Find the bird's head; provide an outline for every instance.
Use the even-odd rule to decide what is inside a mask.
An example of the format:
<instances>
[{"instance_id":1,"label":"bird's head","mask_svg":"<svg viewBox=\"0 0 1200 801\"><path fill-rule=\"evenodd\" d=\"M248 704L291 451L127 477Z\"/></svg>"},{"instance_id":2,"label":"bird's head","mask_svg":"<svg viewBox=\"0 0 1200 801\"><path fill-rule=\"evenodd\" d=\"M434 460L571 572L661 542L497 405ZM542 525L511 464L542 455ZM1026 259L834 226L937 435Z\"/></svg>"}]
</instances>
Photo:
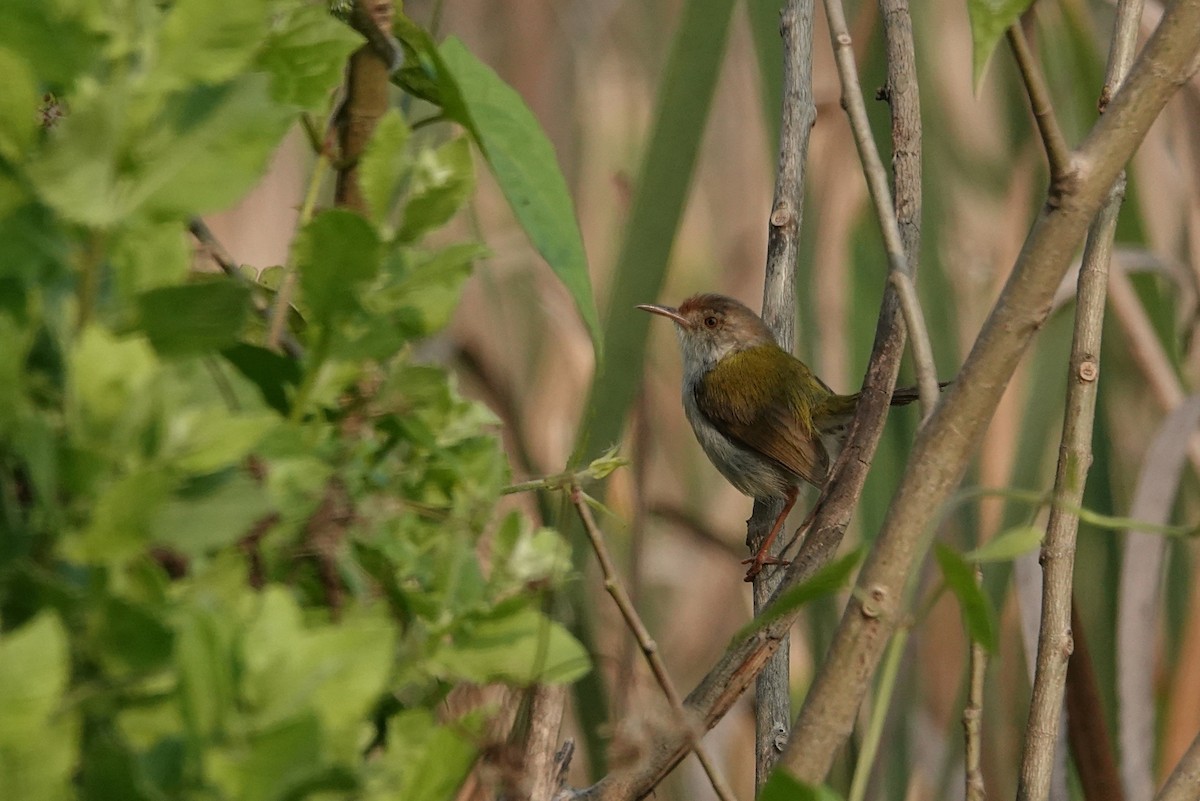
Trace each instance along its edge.
<instances>
[{"instance_id":1,"label":"bird's head","mask_svg":"<svg viewBox=\"0 0 1200 801\"><path fill-rule=\"evenodd\" d=\"M772 334L760 317L738 300L718 294L698 294L687 299L677 308L658 305L638 305L639 309L671 319L675 324L686 372L705 371L729 354L765 344L775 344Z\"/></svg>"}]
</instances>

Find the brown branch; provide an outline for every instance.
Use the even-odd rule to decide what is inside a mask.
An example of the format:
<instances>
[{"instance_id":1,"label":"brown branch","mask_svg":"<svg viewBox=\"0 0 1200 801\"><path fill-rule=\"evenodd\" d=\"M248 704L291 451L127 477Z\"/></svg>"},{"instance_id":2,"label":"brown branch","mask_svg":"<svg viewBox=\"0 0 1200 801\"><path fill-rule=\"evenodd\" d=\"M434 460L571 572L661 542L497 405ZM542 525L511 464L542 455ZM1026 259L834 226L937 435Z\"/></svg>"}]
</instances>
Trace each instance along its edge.
<instances>
[{"instance_id":1,"label":"brown branch","mask_svg":"<svg viewBox=\"0 0 1200 801\"><path fill-rule=\"evenodd\" d=\"M1055 205L1047 203L1033 227L1005 287L959 375L917 437L910 460L826 658L813 682L784 757L784 765L801 781L821 783L850 730L876 665L899 619L903 589L924 549L918 548L927 528L959 482L1016 366L1045 317L1055 289L1070 265L1072 253L1088 224L1104 202L1124 166L1171 95L1193 72L1200 43L1194 33L1200 26L1200 0L1180 0L1169 9L1126 81L1072 158L1072 171Z\"/></svg>"},{"instance_id":2,"label":"brown branch","mask_svg":"<svg viewBox=\"0 0 1200 801\"><path fill-rule=\"evenodd\" d=\"M984 801L986 797L986 789L981 766L982 748L982 726L983 698L987 659L987 651L981 643L972 640L969 647L969 672L967 700L963 713L963 720L965 744L965 801ZM981 583L982 577L980 568L976 566L976 581Z\"/></svg>"},{"instance_id":3,"label":"brown branch","mask_svg":"<svg viewBox=\"0 0 1200 801\"><path fill-rule=\"evenodd\" d=\"M1072 606L1075 545L1079 518L1070 508L1082 505L1091 457L1103 325L1116 224L1125 189L1124 172L1120 173L1088 232L1079 276L1064 418L1054 491L1055 502L1049 513L1041 554L1043 581L1040 623L1033 688L1017 794L1018 801L1043 801L1049 796L1067 681L1068 664L1073 647ZM1026 81L1034 111L1045 140L1055 186L1064 181L1065 157L1058 149L1067 147L1055 122L1053 107L1018 26L1009 29L1009 37ZM1102 96L1120 88L1128 72L1133 43L1121 40L1122 32L1129 33L1129 25L1116 25ZM1121 9L1128 14L1133 3Z\"/></svg>"},{"instance_id":4,"label":"brown branch","mask_svg":"<svg viewBox=\"0 0 1200 801\"><path fill-rule=\"evenodd\" d=\"M812 87L813 0L789 0L781 15L780 26L783 48L783 100L774 198L769 219L762 316L782 348L792 351L794 341L796 282L795 273L802 220L806 164L810 135L817 114ZM756 791L760 791L781 752L791 723L788 640L784 631L773 656L756 679L755 700L756 739L755 744ZM747 542L752 552L756 552L782 508L782 501L756 501L748 524ZM783 579L783 571L768 571L755 574L752 584L753 606L756 615L767 605ZM776 554L783 547L781 542L774 545Z\"/></svg>"},{"instance_id":5,"label":"brown branch","mask_svg":"<svg viewBox=\"0 0 1200 801\"><path fill-rule=\"evenodd\" d=\"M1070 171L1071 152L1057 120L1048 88L1032 53L1020 23L1008 27L1007 37L1024 84L1034 118L1041 136L1049 165L1052 186L1056 186L1067 177Z\"/></svg>"},{"instance_id":6,"label":"brown branch","mask_svg":"<svg viewBox=\"0 0 1200 801\"><path fill-rule=\"evenodd\" d=\"M189 220L189 231L204 248L208 254L227 276L242 281L248 281L240 272L237 264L230 256L203 220L197 217ZM298 360L303 358L304 349L286 329L279 335L279 345L288 356ZM256 313L264 320L268 320L270 316L270 308L257 297L254 303Z\"/></svg>"},{"instance_id":7,"label":"brown branch","mask_svg":"<svg viewBox=\"0 0 1200 801\"><path fill-rule=\"evenodd\" d=\"M848 116L871 198L881 226L890 272L902 274L911 284L913 273L900 228L886 173L873 138L855 64L851 37L840 0L825 0L824 5L842 90L842 102ZM914 345L911 353L918 378L918 386L923 413L926 417L939 401L937 372L928 343L928 334L923 314L914 289L900 304L906 326Z\"/></svg>"},{"instance_id":8,"label":"brown branch","mask_svg":"<svg viewBox=\"0 0 1200 801\"><path fill-rule=\"evenodd\" d=\"M692 717L686 709L668 673L655 643L636 611L617 574L601 532L578 484L574 483L570 488L570 499L576 510L592 545L604 578L605 587L613 599L642 651L653 674L677 718L678 725L683 731L721 801L736 801L734 796L701 741Z\"/></svg>"}]
</instances>

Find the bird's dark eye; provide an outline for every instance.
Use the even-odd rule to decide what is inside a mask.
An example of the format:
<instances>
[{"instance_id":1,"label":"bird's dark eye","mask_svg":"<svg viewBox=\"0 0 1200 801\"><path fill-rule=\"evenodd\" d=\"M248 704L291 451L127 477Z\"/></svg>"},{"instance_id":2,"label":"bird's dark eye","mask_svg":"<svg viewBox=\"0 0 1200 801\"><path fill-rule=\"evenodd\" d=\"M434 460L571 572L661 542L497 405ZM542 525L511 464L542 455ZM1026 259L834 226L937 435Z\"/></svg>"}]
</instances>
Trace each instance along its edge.
<instances>
[{"instance_id":1,"label":"bird's dark eye","mask_svg":"<svg viewBox=\"0 0 1200 801\"><path fill-rule=\"evenodd\" d=\"M718 323L718 318L715 316L709 316L704 319L704 325L709 328L715 328Z\"/></svg>"}]
</instances>

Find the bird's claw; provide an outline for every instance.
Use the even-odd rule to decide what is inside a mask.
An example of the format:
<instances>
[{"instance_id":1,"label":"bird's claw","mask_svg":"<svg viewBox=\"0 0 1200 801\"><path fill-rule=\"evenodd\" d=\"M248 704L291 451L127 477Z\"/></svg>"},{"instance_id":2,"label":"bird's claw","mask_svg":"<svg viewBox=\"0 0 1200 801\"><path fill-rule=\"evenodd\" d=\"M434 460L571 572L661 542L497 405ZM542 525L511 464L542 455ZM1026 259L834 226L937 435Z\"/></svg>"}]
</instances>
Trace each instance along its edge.
<instances>
[{"instance_id":1,"label":"bird's claw","mask_svg":"<svg viewBox=\"0 0 1200 801\"><path fill-rule=\"evenodd\" d=\"M759 554L754 557L742 561L741 564L751 564L743 581L751 582L761 571L765 565L774 565L787 566L791 561L763 554Z\"/></svg>"}]
</instances>

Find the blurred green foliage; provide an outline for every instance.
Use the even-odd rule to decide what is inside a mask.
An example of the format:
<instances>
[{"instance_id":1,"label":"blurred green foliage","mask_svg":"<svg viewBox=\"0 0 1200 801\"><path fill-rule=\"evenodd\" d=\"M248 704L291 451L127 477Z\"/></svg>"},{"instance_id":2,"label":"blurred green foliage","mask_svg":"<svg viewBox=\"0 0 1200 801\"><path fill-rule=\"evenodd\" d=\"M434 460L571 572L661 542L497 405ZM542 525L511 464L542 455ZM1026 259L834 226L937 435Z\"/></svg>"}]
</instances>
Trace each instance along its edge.
<instances>
[{"instance_id":1,"label":"blurred green foliage","mask_svg":"<svg viewBox=\"0 0 1200 801\"><path fill-rule=\"evenodd\" d=\"M0 31L0 63L9 77L0 93L0 708L0 787L5 798L161 799L442 798L452 793L476 759L484 717L439 718L448 690L462 682L569 682L588 672L589 657L565 629L542 614L543 596L566 575L566 549L558 534L496 510L509 471L490 412L460 397L445 369L416 362L414 344L445 326L480 244L426 244L473 192L474 168L467 140L415 136L399 112L387 115L361 168L370 218L339 209L321 210L303 225L287 268L298 272L299 360L273 351L256 311L277 302L277 270L262 278L190 273L189 219L232 203L259 179L269 156L301 114L328 115L347 56L362 40L321 6L295 0L134 0L117 13L103 0L12 0ZM569 203L530 234L536 240L557 234L573 260ZM492 96L488 112L521 118L513 137L534 122L515 94ZM448 59L467 87L490 78L459 44ZM582 309L591 303L584 264L566 268ZM474 109L463 93L488 156L502 149ZM552 152L535 154L542 175L556 176ZM490 531L486 565L476 545Z\"/></svg>"}]
</instances>

